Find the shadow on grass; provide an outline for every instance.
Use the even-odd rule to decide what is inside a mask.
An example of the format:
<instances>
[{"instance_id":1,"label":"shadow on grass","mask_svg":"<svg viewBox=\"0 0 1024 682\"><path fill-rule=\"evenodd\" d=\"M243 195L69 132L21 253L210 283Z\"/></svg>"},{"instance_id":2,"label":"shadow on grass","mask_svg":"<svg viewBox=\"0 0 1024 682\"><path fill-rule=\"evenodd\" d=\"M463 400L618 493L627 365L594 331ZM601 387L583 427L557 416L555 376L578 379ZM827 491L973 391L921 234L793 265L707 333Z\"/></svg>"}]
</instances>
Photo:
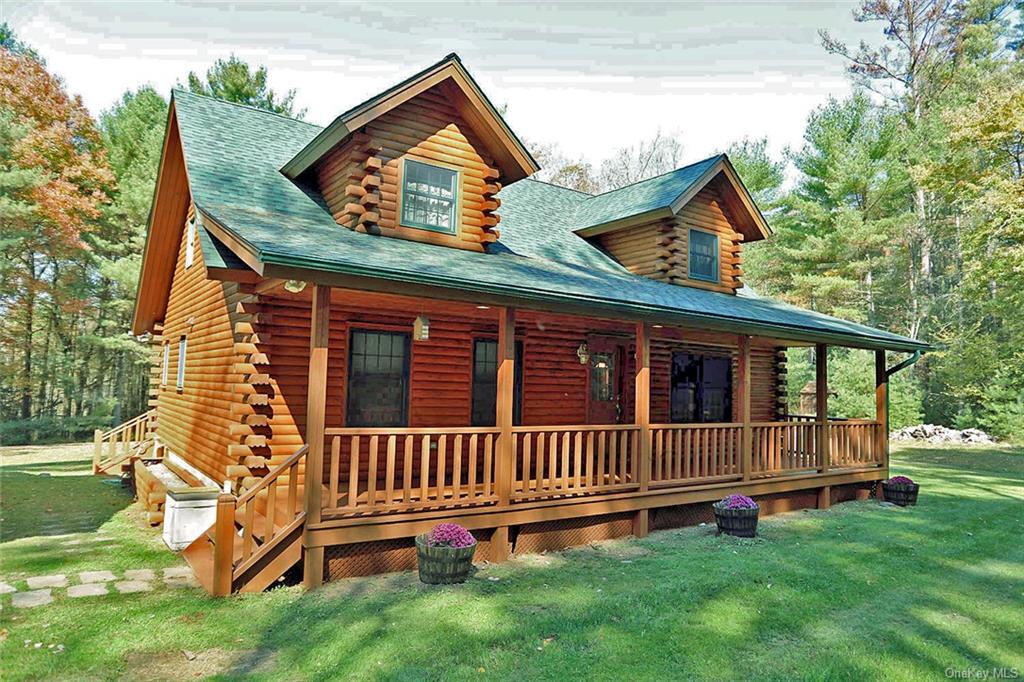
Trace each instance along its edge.
<instances>
[{"instance_id":1,"label":"shadow on grass","mask_svg":"<svg viewBox=\"0 0 1024 682\"><path fill-rule=\"evenodd\" d=\"M542 558L550 565L514 564L483 569L480 577L462 586L435 588L420 585L413 574L343 581L302 597L261 626L262 637L227 677L370 676L391 679L441 679L479 676L481 670L507 677L558 679L603 670L612 678L733 678L768 677L859 678L941 676L948 667L1006 667L1020 664L1021 623L1012 618L1024 587L1024 556L1012 520L1020 514L1022 500L980 494L955 471L931 473L922 503L914 509L886 509L869 502L838 505L830 512L813 512L765 521L760 539L748 541L710 535L694 529L666 531L632 543L652 550L618 562L615 554L584 547ZM1015 478L994 477L995 485L1014 484Z\"/></svg>"},{"instance_id":2,"label":"shadow on grass","mask_svg":"<svg viewBox=\"0 0 1024 682\"><path fill-rule=\"evenodd\" d=\"M47 536L81 532L94 532L115 514L132 503L132 492L119 484L107 482L115 479L86 475L59 475L65 472L81 471L82 462L77 461L0 467L0 486L3 492L0 502L0 543L35 536Z\"/></svg>"}]
</instances>

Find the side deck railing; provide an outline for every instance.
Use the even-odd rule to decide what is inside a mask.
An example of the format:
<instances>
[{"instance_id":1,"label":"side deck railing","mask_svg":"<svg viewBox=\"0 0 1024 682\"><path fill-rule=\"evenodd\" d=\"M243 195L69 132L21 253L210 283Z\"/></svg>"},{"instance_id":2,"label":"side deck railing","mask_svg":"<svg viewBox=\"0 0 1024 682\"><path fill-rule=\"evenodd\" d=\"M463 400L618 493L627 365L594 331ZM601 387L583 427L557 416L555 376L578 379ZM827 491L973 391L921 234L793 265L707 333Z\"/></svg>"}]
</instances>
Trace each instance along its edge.
<instances>
[{"instance_id":1,"label":"side deck railing","mask_svg":"<svg viewBox=\"0 0 1024 682\"><path fill-rule=\"evenodd\" d=\"M148 440L151 423L155 420L156 411L154 409L143 413L121 424L106 431L98 429L94 430L93 474L108 473L128 459Z\"/></svg>"},{"instance_id":2,"label":"side deck railing","mask_svg":"<svg viewBox=\"0 0 1024 682\"><path fill-rule=\"evenodd\" d=\"M529 502L653 489L661 489L821 472L831 468L860 468L881 466L884 460L879 438L880 426L871 420L830 420L826 426L830 454L827 466L823 465L823 425L812 418L744 423L680 424L614 425L512 426L507 504L513 506ZM498 461L503 451L501 431L496 427L446 428L326 428L323 509L324 516L349 516L492 505L502 502ZM750 471L745 471L744 452L745 427L750 439ZM649 478L644 483L643 452L650 452ZM644 432L649 440L645 449Z\"/></svg>"}]
</instances>

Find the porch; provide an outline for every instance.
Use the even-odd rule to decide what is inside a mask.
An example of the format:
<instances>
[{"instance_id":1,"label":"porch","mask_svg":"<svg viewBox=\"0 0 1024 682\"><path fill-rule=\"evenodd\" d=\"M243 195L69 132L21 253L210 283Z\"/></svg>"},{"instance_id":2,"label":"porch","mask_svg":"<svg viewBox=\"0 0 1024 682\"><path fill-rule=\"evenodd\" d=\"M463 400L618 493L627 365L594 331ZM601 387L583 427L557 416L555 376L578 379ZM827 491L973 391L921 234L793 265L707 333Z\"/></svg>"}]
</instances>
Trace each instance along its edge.
<instances>
[{"instance_id":1,"label":"porch","mask_svg":"<svg viewBox=\"0 0 1024 682\"><path fill-rule=\"evenodd\" d=\"M651 375L652 337L686 339L703 332L651 321L613 321L627 354L616 409L604 413L623 422L576 424L523 424L517 413L538 414L527 408L531 389L517 384L516 362L532 363L531 353L517 352L517 319L534 314L508 306L450 308L456 304L380 298L379 306L404 306L413 313L444 304L446 312L494 321L497 352L493 426L433 426L331 426L327 415L345 412L328 399L329 386L340 378L328 372L332 300L330 287L311 285L308 290L310 351L304 429L309 448L304 471L322 471L322 485L305 486L303 545L305 584L312 587L324 581L326 549L408 539L442 521L455 521L478 533L490 561L503 561L512 551L516 530L534 524L593 518L629 518L628 530L639 537L647 534L652 510L714 501L731 492L757 496L812 493L821 507L830 504L832 486L859 486L862 494L888 474L885 404L887 385L884 350L875 351L876 414L874 419L827 419L828 388L827 345L801 339L714 332L731 363L728 420L706 423L652 423L652 381L666 383L665 377ZM752 349L815 345L817 353L816 416L774 414L772 419L751 418L752 386L764 393L765 379L753 380ZM603 396L593 390L589 373L581 395L564 398L590 402ZM583 320L607 335L599 320ZM773 394L784 389L770 382ZM591 419L602 411L587 409Z\"/></svg>"}]
</instances>

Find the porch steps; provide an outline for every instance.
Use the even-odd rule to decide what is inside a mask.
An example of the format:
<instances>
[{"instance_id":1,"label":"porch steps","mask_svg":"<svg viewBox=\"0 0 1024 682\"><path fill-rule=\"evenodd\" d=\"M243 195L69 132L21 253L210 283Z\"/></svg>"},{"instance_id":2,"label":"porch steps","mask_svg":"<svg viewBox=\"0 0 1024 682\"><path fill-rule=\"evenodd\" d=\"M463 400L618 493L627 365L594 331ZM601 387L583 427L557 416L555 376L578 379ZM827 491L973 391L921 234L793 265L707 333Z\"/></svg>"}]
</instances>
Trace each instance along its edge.
<instances>
[{"instance_id":1,"label":"porch steps","mask_svg":"<svg viewBox=\"0 0 1024 682\"><path fill-rule=\"evenodd\" d=\"M259 592L270 586L301 560L305 514L303 510L304 491L300 475L300 467L308 449L304 445L299 451L275 467L252 488L235 498L222 498L218 502L218 520L185 549L183 555L195 574L198 582L211 594L224 594L228 592L227 582L230 576L230 592ZM218 542L231 542L230 566L224 565L218 567L216 558ZM222 571L220 581L217 577L218 570ZM269 499L275 500L268 509ZM268 517L272 517L272 523L268 524Z\"/></svg>"}]
</instances>

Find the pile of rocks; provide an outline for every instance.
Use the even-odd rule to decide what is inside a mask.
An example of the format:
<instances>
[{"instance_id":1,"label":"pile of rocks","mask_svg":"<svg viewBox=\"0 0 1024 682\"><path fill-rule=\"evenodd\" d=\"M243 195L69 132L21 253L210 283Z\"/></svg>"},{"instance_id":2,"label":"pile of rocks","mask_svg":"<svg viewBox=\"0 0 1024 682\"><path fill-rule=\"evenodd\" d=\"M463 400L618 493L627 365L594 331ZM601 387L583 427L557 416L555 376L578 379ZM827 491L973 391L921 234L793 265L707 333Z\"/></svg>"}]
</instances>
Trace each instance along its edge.
<instances>
[{"instance_id":1,"label":"pile of rocks","mask_svg":"<svg viewBox=\"0 0 1024 682\"><path fill-rule=\"evenodd\" d=\"M942 443L965 444L992 444L996 441L989 435L983 431L971 428L963 430L952 429L939 425L924 424L908 427L892 432L890 436L892 441L914 441L941 444Z\"/></svg>"}]
</instances>

